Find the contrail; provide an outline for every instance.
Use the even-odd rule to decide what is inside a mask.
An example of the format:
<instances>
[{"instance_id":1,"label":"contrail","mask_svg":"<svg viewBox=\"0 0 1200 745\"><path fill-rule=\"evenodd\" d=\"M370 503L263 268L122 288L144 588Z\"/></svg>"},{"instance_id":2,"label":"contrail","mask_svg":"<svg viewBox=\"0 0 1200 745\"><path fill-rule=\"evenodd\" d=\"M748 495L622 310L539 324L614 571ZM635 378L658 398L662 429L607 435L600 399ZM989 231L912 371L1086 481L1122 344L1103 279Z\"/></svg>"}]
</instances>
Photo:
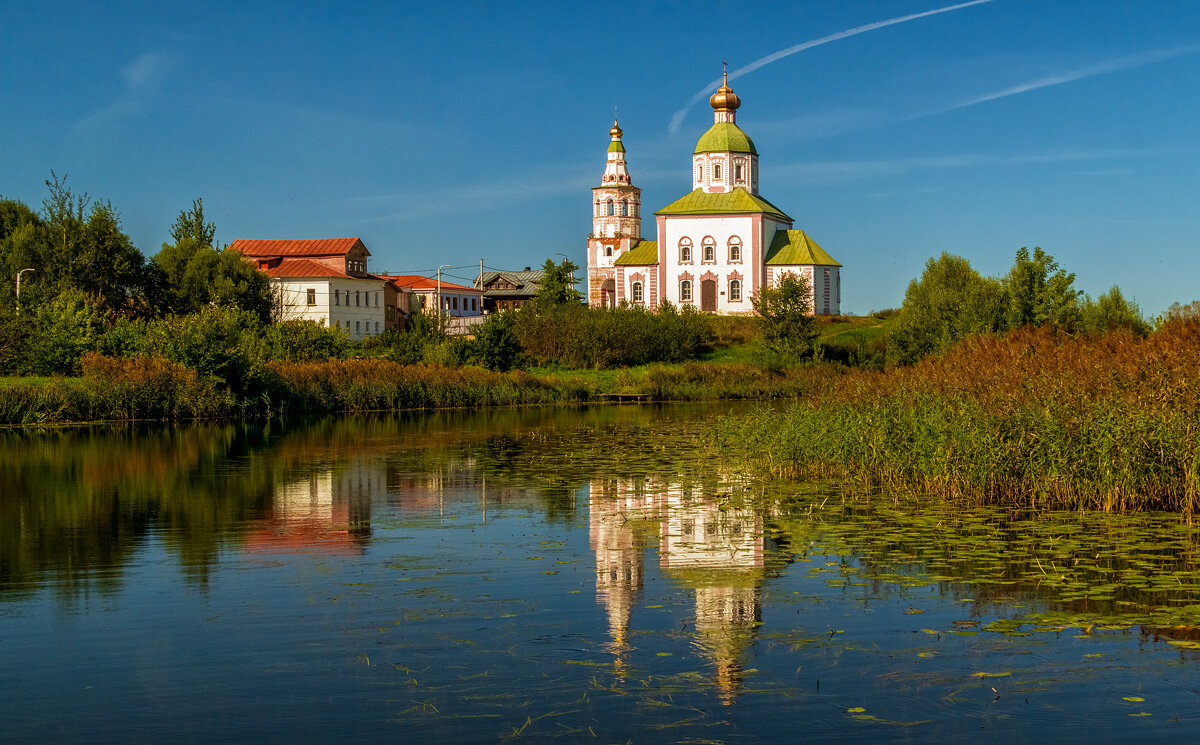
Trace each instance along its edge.
<instances>
[{"instance_id":1,"label":"contrail","mask_svg":"<svg viewBox=\"0 0 1200 745\"><path fill-rule=\"evenodd\" d=\"M1200 52L1200 46L1185 46L1130 55L1079 69L1048 76L1023 83L998 91L969 99L942 109L935 110L921 116L943 113L1046 87L1072 82L1086 78L1152 64Z\"/></svg>"},{"instance_id":2,"label":"contrail","mask_svg":"<svg viewBox=\"0 0 1200 745\"><path fill-rule=\"evenodd\" d=\"M995 0L971 0L963 3L868 24L795 45L763 57L730 73L728 77L732 80L778 60L811 48L885 27L909 21L991 2ZM712 90L722 82L718 79L693 95L684 106L673 115L670 121L669 130L671 134L677 133L688 110L697 103L709 96Z\"/></svg>"}]
</instances>

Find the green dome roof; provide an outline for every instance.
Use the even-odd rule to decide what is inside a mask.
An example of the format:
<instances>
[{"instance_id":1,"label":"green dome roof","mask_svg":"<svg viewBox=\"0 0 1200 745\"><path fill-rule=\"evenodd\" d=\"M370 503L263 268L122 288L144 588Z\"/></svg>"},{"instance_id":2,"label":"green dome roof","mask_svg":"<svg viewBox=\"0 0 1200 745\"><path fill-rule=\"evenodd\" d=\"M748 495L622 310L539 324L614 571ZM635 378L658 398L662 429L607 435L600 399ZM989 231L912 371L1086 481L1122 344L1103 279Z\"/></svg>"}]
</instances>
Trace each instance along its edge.
<instances>
[{"instance_id":1,"label":"green dome roof","mask_svg":"<svg viewBox=\"0 0 1200 745\"><path fill-rule=\"evenodd\" d=\"M757 155L757 151L751 139L735 124L731 122L720 122L714 124L699 140L694 150L694 154L705 152L733 152L748 153Z\"/></svg>"}]
</instances>

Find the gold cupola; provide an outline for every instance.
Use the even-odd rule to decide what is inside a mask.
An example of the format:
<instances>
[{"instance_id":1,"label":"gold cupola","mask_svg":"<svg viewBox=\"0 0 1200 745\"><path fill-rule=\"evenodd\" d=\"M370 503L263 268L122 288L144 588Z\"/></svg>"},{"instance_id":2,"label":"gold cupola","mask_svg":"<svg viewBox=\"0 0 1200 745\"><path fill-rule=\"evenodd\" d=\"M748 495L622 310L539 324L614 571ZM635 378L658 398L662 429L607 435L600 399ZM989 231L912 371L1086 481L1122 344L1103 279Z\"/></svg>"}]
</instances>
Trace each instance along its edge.
<instances>
[{"instance_id":1,"label":"gold cupola","mask_svg":"<svg viewBox=\"0 0 1200 745\"><path fill-rule=\"evenodd\" d=\"M728 85L728 75L726 70L723 74L723 84L710 98L710 104L715 111L736 111L740 106L740 99Z\"/></svg>"}]
</instances>

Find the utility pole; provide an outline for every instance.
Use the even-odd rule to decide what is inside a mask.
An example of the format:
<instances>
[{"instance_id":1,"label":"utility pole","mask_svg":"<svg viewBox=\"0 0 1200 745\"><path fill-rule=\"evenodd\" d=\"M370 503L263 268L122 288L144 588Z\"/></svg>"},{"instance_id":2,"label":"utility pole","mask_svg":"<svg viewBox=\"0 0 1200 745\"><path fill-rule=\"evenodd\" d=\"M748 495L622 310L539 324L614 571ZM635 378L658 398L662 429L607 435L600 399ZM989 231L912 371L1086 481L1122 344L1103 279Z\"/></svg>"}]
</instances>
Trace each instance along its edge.
<instances>
[{"instance_id":1,"label":"utility pole","mask_svg":"<svg viewBox=\"0 0 1200 745\"><path fill-rule=\"evenodd\" d=\"M484 306L483 308L484 301L483 294L484 290L483 281L483 264L487 257L481 257L480 260L479 276L477 282L477 286L480 292L480 296L479 300L480 306L479 308L481 316L484 312Z\"/></svg>"},{"instance_id":2,"label":"utility pole","mask_svg":"<svg viewBox=\"0 0 1200 745\"><path fill-rule=\"evenodd\" d=\"M17 272L16 277L15 294L16 292L16 311L18 316L20 313L20 304L19 300L20 296L21 278L24 273L36 271L34 268L25 268Z\"/></svg>"}]
</instances>

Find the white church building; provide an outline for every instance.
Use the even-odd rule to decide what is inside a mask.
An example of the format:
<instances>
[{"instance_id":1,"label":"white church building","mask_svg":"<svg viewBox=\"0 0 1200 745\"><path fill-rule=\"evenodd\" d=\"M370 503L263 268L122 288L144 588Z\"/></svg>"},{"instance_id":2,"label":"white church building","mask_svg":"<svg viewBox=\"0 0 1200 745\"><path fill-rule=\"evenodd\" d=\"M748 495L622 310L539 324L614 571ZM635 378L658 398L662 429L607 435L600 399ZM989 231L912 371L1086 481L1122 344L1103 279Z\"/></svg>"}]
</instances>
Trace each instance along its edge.
<instances>
[{"instance_id":1,"label":"white church building","mask_svg":"<svg viewBox=\"0 0 1200 745\"><path fill-rule=\"evenodd\" d=\"M725 314L752 314L751 298L761 287L770 286L787 272L805 275L811 289L811 308L815 314L840 315L840 265L802 230L793 228L794 219L758 194L759 158L754 143L735 122L740 100L726 80L710 100L715 122L698 140L691 159L693 190L655 213L656 223L655 239L642 239L640 189L633 186L626 163L621 129L614 120L602 184L593 188L593 228L588 240L588 301L593 307L625 303L655 308L666 299L678 307L691 304L703 311Z\"/></svg>"}]
</instances>

